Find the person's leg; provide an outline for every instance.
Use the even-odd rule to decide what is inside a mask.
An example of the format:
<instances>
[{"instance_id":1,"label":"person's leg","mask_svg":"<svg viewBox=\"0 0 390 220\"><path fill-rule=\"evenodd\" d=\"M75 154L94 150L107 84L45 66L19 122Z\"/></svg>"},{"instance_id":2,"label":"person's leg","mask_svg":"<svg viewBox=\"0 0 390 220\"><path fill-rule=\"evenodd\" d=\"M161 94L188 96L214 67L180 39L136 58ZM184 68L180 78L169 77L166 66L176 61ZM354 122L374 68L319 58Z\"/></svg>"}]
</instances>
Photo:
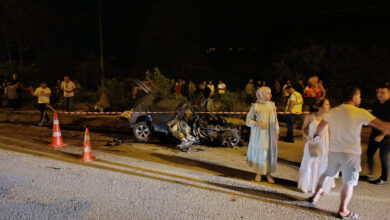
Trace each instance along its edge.
<instances>
[{"instance_id":1,"label":"person's leg","mask_svg":"<svg viewBox=\"0 0 390 220\"><path fill-rule=\"evenodd\" d=\"M206 98L205 97L203 104L203 108L206 113L207 111L208 99Z\"/></svg>"},{"instance_id":2,"label":"person's leg","mask_svg":"<svg viewBox=\"0 0 390 220\"><path fill-rule=\"evenodd\" d=\"M50 122L50 118L46 112L47 108L47 106L45 103L44 108L44 112L45 120L46 122Z\"/></svg>"},{"instance_id":3,"label":"person's leg","mask_svg":"<svg viewBox=\"0 0 390 220\"><path fill-rule=\"evenodd\" d=\"M357 154L353 154L343 153L344 159L344 161L341 167L342 176L343 182L343 187L340 196L340 204L339 208L338 213L341 217L345 216L352 215L352 212L348 209L348 205L350 202L353 195L353 187L357 186L358 185L359 173L361 170L360 164L361 162L361 155ZM357 216L356 212L354 215Z\"/></svg>"},{"instance_id":4,"label":"person's leg","mask_svg":"<svg viewBox=\"0 0 390 220\"><path fill-rule=\"evenodd\" d=\"M319 197L320 198L323 191L323 186L328 177L327 176L325 172L324 174L322 174L318 181L318 182L315 193L310 197L310 199L313 203L317 203L319 201Z\"/></svg>"},{"instance_id":5,"label":"person's leg","mask_svg":"<svg viewBox=\"0 0 390 220\"><path fill-rule=\"evenodd\" d=\"M9 107L15 109L16 107L16 103L15 105L16 99L8 99Z\"/></svg>"},{"instance_id":6,"label":"person's leg","mask_svg":"<svg viewBox=\"0 0 390 220\"><path fill-rule=\"evenodd\" d=\"M321 176L318 181L317 186L315 192L310 198L311 202L316 203L319 199L323 192L323 186L325 182L329 177L333 177L340 171L341 163L344 159L340 153L336 152L329 152L328 159L328 166L326 170Z\"/></svg>"},{"instance_id":7,"label":"person's leg","mask_svg":"<svg viewBox=\"0 0 390 220\"><path fill-rule=\"evenodd\" d=\"M74 111L74 97L69 97L69 109L70 111Z\"/></svg>"},{"instance_id":8,"label":"person's leg","mask_svg":"<svg viewBox=\"0 0 390 220\"><path fill-rule=\"evenodd\" d=\"M257 174L255 178L256 183L257 182L261 182L261 176L262 176L260 172L257 172Z\"/></svg>"},{"instance_id":9,"label":"person's leg","mask_svg":"<svg viewBox=\"0 0 390 220\"><path fill-rule=\"evenodd\" d=\"M376 152L379 147L379 144L373 139L375 138L374 136L370 136L366 153L367 157L369 171L369 175L371 175L373 174L374 160L374 156Z\"/></svg>"},{"instance_id":10,"label":"person's leg","mask_svg":"<svg viewBox=\"0 0 390 220\"><path fill-rule=\"evenodd\" d=\"M271 173L267 173L266 176L268 183L273 183L271 184L275 183L275 181L271 175Z\"/></svg>"},{"instance_id":11,"label":"person's leg","mask_svg":"<svg viewBox=\"0 0 390 220\"><path fill-rule=\"evenodd\" d=\"M41 115L39 124L42 124L44 120L44 119L46 104L38 104L38 108L40 111Z\"/></svg>"},{"instance_id":12,"label":"person's leg","mask_svg":"<svg viewBox=\"0 0 390 220\"><path fill-rule=\"evenodd\" d=\"M69 98L68 97L64 97L65 110L69 112Z\"/></svg>"},{"instance_id":13,"label":"person's leg","mask_svg":"<svg viewBox=\"0 0 390 220\"><path fill-rule=\"evenodd\" d=\"M293 114L288 114L286 119L287 127L287 135L286 137L287 141L294 141L293 130L293 125L297 115Z\"/></svg>"},{"instance_id":14,"label":"person's leg","mask_svg":"<svg viewBox=\"0 0 390 220\"><path fill-rule=\"evenodd\" d=\"M286 116L286 120L287 132L286 138L290 138L292 131L292 121L291 114L289 114Z\"/></svg>"},{"instance_id":15,"label":"person's leg","mask_svg":"<svg viewBox=\"0 0 390 220\"><path fill-rule=\"evenodd\" d=\"M351 199L353 195L353 186L349 186L344 184L342 188L342 190L340 196L340 204L339 208L338 213L340 216L346 216L350 214L350 212L348 209L348 205L351 200Z\"/></svg>"},{"instance_id":16,"label":"person's leg","mask_svg":"<svg viewBox=\"0 0 390 220\"><path fill-rule=\"evenodd\" d=\"M380 156L382 172L380 179L386 181L387 181L388 177L388 157L390 149L390 140L388 137L387 139L382 141L380 144Z\"/></svg>"}]
</instances>

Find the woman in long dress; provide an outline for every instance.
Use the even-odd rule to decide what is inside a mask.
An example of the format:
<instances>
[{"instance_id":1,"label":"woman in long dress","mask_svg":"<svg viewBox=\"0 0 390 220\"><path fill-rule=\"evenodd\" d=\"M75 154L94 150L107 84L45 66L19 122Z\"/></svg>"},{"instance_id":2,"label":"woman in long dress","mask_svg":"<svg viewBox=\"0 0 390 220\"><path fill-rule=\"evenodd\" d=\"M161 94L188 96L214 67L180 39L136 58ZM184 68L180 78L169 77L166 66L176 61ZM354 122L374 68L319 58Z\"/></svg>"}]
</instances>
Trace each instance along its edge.
<instances>
[{"instance_id":1,"label":"woman in long dress","mask_svg":"<svg viewBox=\"0 0 390 220\"><path fill-rule=\"evenodd\" d=\"M270 101L272 96L270 87L262 87L257 90L256 95L257 99L256 103L253 103L246 118L246 125L251 128L247 157L248 162L250 167L254 167L256 174L255 181L261 181L261 175L266 175L267 180L270 184L275 182L271 174L271 173L275 171L277 167L277 145L279 129L278 121L274 102Z\"/></svg>"},{"instance_id":2,"label":"woman in long dress","mask_svg":"<svg viewBox=\"0 0 390 220\"><path fill-rule=\"evenodd\" d=\"M329 132L328 127L325 127L322 132L319 142L320 149L320 153L318 157L311 157L309 149L309 140L312 140L313 136L316 131L318 125L330 110L330 104L328 99L323 98L315 101L311 108L312 113L306 116L302 128L302 133L305 145L304 148L304 153L299 171L299 175L298 188L306 193L310 192L314 193L319 179L326 169L328 164L329 142ZM328 193L331 189L335 187L335 183L334 178L327 178L327 179L324 185L324 193ZM308 127L308 134L305 132Z\"/></svg>"}]
</instances>

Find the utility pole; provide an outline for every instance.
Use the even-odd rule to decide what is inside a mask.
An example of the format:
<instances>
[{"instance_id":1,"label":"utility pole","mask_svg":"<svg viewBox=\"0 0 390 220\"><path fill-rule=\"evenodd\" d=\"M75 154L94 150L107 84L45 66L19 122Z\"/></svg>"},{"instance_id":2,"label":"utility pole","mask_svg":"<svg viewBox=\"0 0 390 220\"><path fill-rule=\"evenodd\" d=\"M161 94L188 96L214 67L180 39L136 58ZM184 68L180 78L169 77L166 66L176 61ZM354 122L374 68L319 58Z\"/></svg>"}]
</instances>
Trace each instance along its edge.
<instances>
[{"instance_id":1,"label":"utility pole","mask_svg":"<svg viewBox=\"0 0 390 220\"><path fill-rule=\"evenodd\" d=\"M98 0L98 13L99 37L100 55L100 74L101 86L105 85L103 81L105 76L104 69L104 63L103 48L103 44L102 21L102 0Z\"/></svg>"}]
</instances>

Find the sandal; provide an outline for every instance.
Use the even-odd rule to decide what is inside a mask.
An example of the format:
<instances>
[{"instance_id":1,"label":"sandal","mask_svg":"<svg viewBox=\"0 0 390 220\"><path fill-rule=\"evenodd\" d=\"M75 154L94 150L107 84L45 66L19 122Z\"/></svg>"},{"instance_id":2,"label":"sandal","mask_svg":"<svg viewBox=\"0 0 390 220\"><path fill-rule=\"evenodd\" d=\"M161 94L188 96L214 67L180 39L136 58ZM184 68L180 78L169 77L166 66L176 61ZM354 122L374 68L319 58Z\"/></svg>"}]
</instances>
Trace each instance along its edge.
<instances>
[{"instance_id":1,"label":"sandal","mask_svg":"<svg viewBox=\"0 0 390 220\"><path fill-rule=\"evenodd\" d=\"M356 214L358 213L356 213L352 211L350 211L350 213L346 216L342 216L339 214L338 214L341 219L349 220L360 219L362 218Z\"/></svg>"},{"instance_id":2,"label":"sandal","mask_svg":"<svg viewBox=\"0 0 390 220\"><path fill-rule=\"evenodd\" d=\"M273 184L275 183L275 181L271 175L269 174L265 177L267 178L267 182Z\"/></svg>"},{"instance_id":3,"label":"sandal","mask_svg":"<svg viewBox=\"0 0 390 220\"><path fill-rule=\"evenodd\" d=\"M308 206L312 208L315 208L316 204L313 200L313 197L310 197L306 199L306 202L308 202Z\"/></svg>"}]
</instances>

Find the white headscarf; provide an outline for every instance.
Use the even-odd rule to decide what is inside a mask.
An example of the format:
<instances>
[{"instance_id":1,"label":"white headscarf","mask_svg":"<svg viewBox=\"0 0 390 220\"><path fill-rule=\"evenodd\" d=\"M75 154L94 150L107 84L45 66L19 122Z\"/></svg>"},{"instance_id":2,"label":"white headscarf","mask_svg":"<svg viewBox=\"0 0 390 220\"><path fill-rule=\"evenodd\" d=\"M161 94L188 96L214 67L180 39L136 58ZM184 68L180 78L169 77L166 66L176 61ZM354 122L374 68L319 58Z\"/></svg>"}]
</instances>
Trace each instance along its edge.
<instances>
[{"instance_id":1,"label":"white headscarf","mask_svg":"<svg viewBox=\"0 0 390 220\"><path fill-rule=\"evenodd\" d=\"M265 86L264 86L260 88L256 91L256 94L257 102L264 104L268 103L270 101L268 100L267 99L267 93L269 89L270 91L270 88Z\"/></svg>"}]
</instances>

